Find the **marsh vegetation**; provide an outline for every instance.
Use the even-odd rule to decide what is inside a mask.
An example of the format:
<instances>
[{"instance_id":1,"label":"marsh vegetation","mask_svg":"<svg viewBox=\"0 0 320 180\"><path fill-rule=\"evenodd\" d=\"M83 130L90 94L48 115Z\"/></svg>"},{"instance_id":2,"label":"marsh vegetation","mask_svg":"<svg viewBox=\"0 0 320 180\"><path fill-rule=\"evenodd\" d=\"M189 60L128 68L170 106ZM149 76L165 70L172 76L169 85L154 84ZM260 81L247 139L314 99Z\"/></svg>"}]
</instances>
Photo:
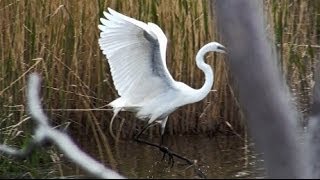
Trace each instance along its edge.
<instances>
[{"instance_id":1,"label":"marsh vegetation","mask_svg":"<svg viewBox=\"0 0 320 180\"><path fill-rule=\"evenodd\" d=\"M174 79L184 82L195 88L199 88L204 80L203 73L195 67L195 56L200 47L210 41L224 42L217 31L215 13L207 0L195 1L180 0L176 1L164 0L155 1L143 0L139 1L131 0L120 1L114 0L51 1L45 0L0 0L0 75L0 142L22 147L31 137L32 127L27 111L25 89L28 74L36 71L42 75L42 102L49 117L53 120L52 124L58 128L65 129L84 149L97 155L97 159L102 159L113 168L117 169L118 157L111 147L116 144L108 133L108 125L113 113L105 106L117 96L105 59L98 46L99 30L97 26L104 10L109 7L142 21L158 23L169 39L168 45L167 66ZM294 96L293 101L304 115L308 117L312 96L314 65L319 56L320 10L320 1L292 0L283 0L279 1L265 0L265 12L268 19L265 29L268 27L270 40L276 44L279 59L277 62ZM221 55L209 54L206 61L215 68L215 80L213 90L203 101L180 108L170 116L166 131L167 135L176 135L235 136L247 137L246 124L237 100L236 85L232 81L227 62ZM54 147L32 155L28 160L16 162L1 156L0 176L13 177L44 177L63 176L65 169L60 162L64 158ZM121 113L113 125L121 139L128 140L140 130L143 124L130 113ZM157 138L159 134L159 127L152 127L148 132L149 136ZM76 169L74 174L82 174Z\"/></svg>"}]
</instances>

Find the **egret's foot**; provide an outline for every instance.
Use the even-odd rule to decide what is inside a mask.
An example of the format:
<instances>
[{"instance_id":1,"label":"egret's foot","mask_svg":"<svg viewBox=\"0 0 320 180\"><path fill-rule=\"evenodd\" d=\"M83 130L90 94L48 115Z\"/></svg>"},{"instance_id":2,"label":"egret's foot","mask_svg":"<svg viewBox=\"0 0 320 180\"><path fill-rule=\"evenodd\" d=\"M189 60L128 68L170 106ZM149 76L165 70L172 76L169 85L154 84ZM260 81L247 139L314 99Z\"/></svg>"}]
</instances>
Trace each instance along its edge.
<instances>
[{"instance_id":1,"label":"egret's foot","mask_svg":"<svg viewBox=\"0 0 320 180\"><path fill-rule=\"evenodd\" d=\"M201 178L206 178L205 174L199 169L198 165L197 160L190 160L170 150L166 147L146 141L136 138L135 139L137 142L146 144L151 146L156 147L162 152L163 152L163 155L162 160L164 160L166 155L168 155L169 160L168 164L171 165L171 169L172 168L175 162L174 159L174 157L178 158L183 161L187 163L183 165L190 165L185 169L193 167L196 174Z\"/></svg>"},{"instance_id":2,"label":"egret's foot","mask_svg":"<svg viewBox=\"0 0 320 180\"><path fill-rule=\"evenodd\" d=\"M197 160L190 160L168 149L168 148L161 145L152 143L141 139L139 139L140 134L141 136L141 131L134 139L136 141L140 143L141 143L158 148L163 154L162 160L164 160L166 155L168 155L169 161L169 165L171 165L171 169L172 168L175 162L174 159L174 157L179 159L187 163L183 165L189 165L187 168L193 167L195 171L196 174L201 178L206 178L205 174L199 169L197 164Z\"/></svg>"},{"instance_id":3,"label":"egret's foot","mask_svg":"<svg viewBox=\"0 0 320 180\"><path fill-rule=\"evenodd\" d=\"M166 147L160 146L159 148L162 153L163 151L163 155L162 160L164 160L166 155L168 155L168 164L171 165L171 169L173 167L174 163L174 157L173 159L174 154Z\"/></svg>"}]
</instances>

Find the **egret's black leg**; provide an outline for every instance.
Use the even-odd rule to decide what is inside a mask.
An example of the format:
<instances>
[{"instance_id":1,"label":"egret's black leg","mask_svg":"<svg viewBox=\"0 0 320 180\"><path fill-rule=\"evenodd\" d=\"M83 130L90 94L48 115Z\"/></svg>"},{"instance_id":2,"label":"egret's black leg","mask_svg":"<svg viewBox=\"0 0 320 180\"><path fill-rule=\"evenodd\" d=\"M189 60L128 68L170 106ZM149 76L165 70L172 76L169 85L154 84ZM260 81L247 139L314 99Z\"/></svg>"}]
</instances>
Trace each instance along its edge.
<instances>
[{"instance_id":1,"label":"egret's black leg","mask_svg":"<svg viewBox=\"0 0 320 180\"><path fill-rule=\"evenodd\" d=\"M161 134L161 137L160 146L162 146L164 141L164 134Z\"/></svg>"},{"instance_id":2,"label":"egret's black leg","mask_svg":"<svg viewBox=\"0 0 320 180\"><path fill-rule=\"evenodd\" d=\"M160 146L163 147L164 137L164 136L162 133L161 136ZM163 155L162 160L166 159L165 158L166 153L162 151L163 153ZM160 148L160 150L161 150L161 149ZM170 157L169 158L170 160Z\"/></svg>"},{"instance_id":3,"label":"egret's black leg","mask_svg":"<svg viewBox=\"0 0 320 180\"><path fill-rule=\"evenodd\" d=\"M145 130L146 132L146 128L147 129L152 125L155 123L156 122L145 125L141 131L134 137L134 140L140 143L142 143L152 146L156 147L160 149L161 146L156 144L151 143L147 141L140 139L140 137Z\"/></svg>"},{"instance_id":4,"label":"egret's black leg","mask_svg":"<svg viewBox=\"0 0 320 180\"><path fill-rule=\"evenodd\" d=\"M160 130L161 137L160 144L159 143L160 148L159 148L161 152L162 150L163 154L162 160L164 160L166 155L168 155L168 160L170 161L167 163L171 165L172 168L174 164L174 159L172 154L170 150L165 146L164 145L164 132L165 130L163 126Z\"/></svg>"},{"instance_id":5,"label":"egret's black leg","mask_svg":"<svg viewBox=\"0 0 320 180\"><path fill-rule=\"evenodd\" d=\"M163 142L162 141L160 145L149 142L142 139L140 139L140 137L144 131L150 127L150 126L154 124L152 123L145 125L141 131L134 137L134 140L140 143L146 144L151 146L156 147L165 154L168 154L169 156L169 161L172 167L174 162L173 159L173 157L176 157L187 162L189 165L193 165L194 163L194 162L173 152L166 147L162 146ZM164 139L160 140L163 141L163 140Z\"/></svg>"},{"instance_id":6,"label":"egret's black leg","mask_svg":"<svg viewBox=\"0 0 320 180\"><path fill-rule=\"evenodd\" d=\"M143 128L134 138L136 141L139 141L139 137L141 136L144 131L146 131L146 129L150 127L150 126L154 124L155 123L149 123L151 124L146 124Z\"/></svg>"},{"instance_id":7,"label":"egret's black leg","mask_svg":"<svg viewBox=\"0 0 320 180\"><path fill-rule=\"evenodd\" d=\"M205 176L200 169L198 169L196 161L193 161L188 159L173 152L163 145L164 138L163 134L164 134L162 130L161 136L161 140L159 145L140 139L140 137L142 134L144 132L152 125L154 124L152 123L145 125L141 131L134 137L134 140L140 143L146 144L157 148L162 152L164 153L163 160L166 154L168 154L169 158L169 165L170 163L172 168L174 164L174 161L173 157L175 157L185 161L189 165L194 167L195 171L200 178L205 178Z\"/></svg>"}]
</instances>

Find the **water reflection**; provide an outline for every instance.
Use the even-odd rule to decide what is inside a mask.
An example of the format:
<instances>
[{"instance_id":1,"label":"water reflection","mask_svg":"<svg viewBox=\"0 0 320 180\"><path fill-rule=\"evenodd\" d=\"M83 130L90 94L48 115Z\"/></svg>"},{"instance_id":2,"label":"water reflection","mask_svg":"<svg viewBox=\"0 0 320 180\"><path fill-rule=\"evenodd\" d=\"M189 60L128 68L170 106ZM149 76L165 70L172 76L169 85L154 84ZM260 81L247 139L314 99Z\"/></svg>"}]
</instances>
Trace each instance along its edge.
<instances>
[{"instance_id":1,"label":"water reflection","mask_svg":"<svg viewBox=\"0 0 320 180\"><path fill-rule=\"evenodd\" d=\"M252 143L246 140L242 140L238 137L221 137L209 138L205 136L176 136L167 138L166 143L170 149L191 159L196 159L202 171L206 174L207 178L261 178L265 177L265 173L261 156L256 154ZM174 168L170 168L166 161L161 161L162 157L162 153L157 149L131 141L125 141L127 142L122 142L113 148L113 150L117 163L117 167L119 173L129 178L197 178L193 168L191 168L185 165L181 165L182 161L176 159ZM158 142L158 139L153 138L153 142Z\"/></svg>"}]
</instances>

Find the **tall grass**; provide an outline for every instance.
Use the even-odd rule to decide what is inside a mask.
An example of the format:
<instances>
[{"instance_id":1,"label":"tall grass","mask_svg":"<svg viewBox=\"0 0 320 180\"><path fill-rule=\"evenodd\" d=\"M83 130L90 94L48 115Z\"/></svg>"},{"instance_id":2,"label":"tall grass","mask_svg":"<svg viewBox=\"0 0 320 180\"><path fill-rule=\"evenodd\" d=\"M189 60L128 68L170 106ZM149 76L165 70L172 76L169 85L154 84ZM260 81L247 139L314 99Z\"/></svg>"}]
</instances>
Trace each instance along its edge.
<instances>
[{"instance_id":1,"label":"tall grass","mask_svg":"<svg viewBox=\"0 0 320 180\"><path fill-rule=\"evenodd\" d=\"M112 1L105 0L61 1L37 0L21 1L1 0L0 5L0 16L5 18L0 18L0 56L0 114L1 121L0 128L13 127L0 135L2 142L22 144L19 140L31 133L32 126L26 118L28 118L25 99L26 76L31 72L36 71L42 74L43 80L42 84L43 104L54 125L61 126L67 126L71 136L85 147L94 144L98 150L100 159L105 159L111 165L115 165L113 155L109 147L112 142L107 130L112 115L112 111L97 111L97 109L106 109L105 105L114 100L117 96L110 74L109 67L98 45L99 31L97 27L103 11L110 7L122 13L142 21L158 23L168 37L168 48L167 65L174 78L190 85L195 88L201 87L204 82L204 75L196 66L194 59L197 51L206 43L219 40L216 34L211 9L207 1L171 1L167 0L159 1L140 0ZM198 103L181 108L171 115L166 133L172 134L181 133L201 133L216 132L217 125L226 120L241 124L237 115L233 115L239 111L230 93L225 65L221 55L215 56L210 54L207 61L215 67L215 81L214 88L217 92L211 92L206 99ZM141 128L142 123L134 118L132 113L121 113L113 125L114 129L121 129L120 133L121 137L131 137ZM150 129L149 133L155 135L159 133L158 126ZM79 141L86 137L86 142Z\"/></svg>"},{"instance_id":2,"label":"tall grass","mask_svg":"<svg viewBox=\"0 0 320 180\"><path fill-rule=\"evenodd\" d=\"M169 70L175 79L185 82L195 88L200 88L204 81L204 75L195 65L195 54L207 42L220 40L215 33L215 27L211 25L214 21L207 1L106 1L44 1L32 1L1 1L1 14L3 18L0 26L2 30L1 37L1 76L1 97L5 98L1 101L3 114L14 113L13 120L19 122L25 113L24 93L25 83L25 78L28 72L35 71L42 73L43 79L43 102L47 108L50 115L57 125L70 122L73 130L84 135L92 133L97 144L104 144L108 141L106 128L112 115L112 111L79 111L81 109L95 109L103 107L117 97L105 58L101 53L98 43L99 31L97 27L102 13L107 7L111 7L125 14L143 21L157 23L163 29L169 40L167 61ZM170 134L177 133L202 133L212 131L217 123L225 119L229 120L231 112L229 108L235 110L227 81L227 72L221 55L215 57L211 54L207 61L214 66L216 75L214 88L217 92L211 92L205 100L199 103L181 108L171 115L167 129ZM138 121L129 113L121 113L121 117L126 120L123 124L122 136L132 136L136 131ZM120 127L121 118L117 118L114 128L116 129ZM158 133L157 127L151 132ZM68 111L68 109L78 109L78 111ZM104 149L102 145L97 148ZM53 111L57 109L62 111Z\"/></svg>"},{"instance_id":3,"label":"tall grass","mask_svg":"<svg viewBox=\"0 0 320 180\"><path fill-rule=\"evenodd\" d=\"M200 47L209 42L221 40L216 31L215 22L215 12L211 9L207 0L196 1L176 0L138 0L94 0L71 1L61 0L0 0L0 53L0 138L1 142L24 144L18 140L25 137L31 133L32 126L29 122L25 104L25 91L27 74L34 71L41 73L43 78L42 86L43 98L43 103L54 125L68 126L70 134L77 141L90 136L85 142L81 141L83 146L94 144L98 150L100 159L106 159L110 164L114 164L113 155L108 147L112 142L107 130L112 115L112 111L97 111L116 98L117 94L113 85L108 66L98 46L99 31L97 27L103 11L110 7L122 13L142 21L158 23L168 37L167 65L169 70L175 79L186 83L194 88L200 88L204 82L204 75L195 65L195 56ZM320 24L319 14L320 6L319 1L288 0L275 1L265 0L267 12L271 18L270 25L274 32L271 36L275 39L281 59L279 64L303 112L308 112L310 101L314 60L318 57ZM230 77L223 56L210 54L207 58L207 62L213 66L215 70L214 92L210 92L203 101L180 108L169 117L166 133L172 134L199 133L211 134L222 131L228 131L231 127L238 132L243 132L245 125L242 121L240 110L233 91L229 83ZM122 112L113 125L114 129L120 129L120 137L131 137L142 127L142 123L134 118L133 114ZM158 135L158 127L149 129L149 134Z\"/></svg>"},{"instance_id":4,"label":"tall grass","mask_svg":"<svg viewBox=\"0 0 320 180\"><path fill-rule=\"evenodd\" d=\"M97 26L102 13L107 7L111 7L123 13L140 20L158 23L169 39L167 60L169 70L175 79L182 81L195 88L200 88L204 80L203 74L195 65L195 55L202 45L210 41L221 41L216 32L214 14L206 1L171 1L167 0L157 1L134 1L130 0L122 1L49 1L10 1L2 0L0 6L0 13L2 17L0 26L1 30L1 43L0 48L1 59L0 81L1 115L5 120L8 115L13 122L19 122L26 118L24 98L25 78L30 71L37 71L43 74L43 100L52 118L59 124L72 122L71 126L76 132L93 133L94 139L99 142L108 141L105 130L112 115L112 111L80 111L80 109L93 109L103 107L117 97L104 56L100 52L97 41L99 34ZM319 3L311 1L265 1L273 22L275 41L278 45L281 59L280 64L293 92L297 94L298 102L303 105L302 110L306 111L309 102L313 63L316 55L319 29ZM228 82L228 70L222 56L209 56L207 61L215 68L215 81L214 88L217 92L211 92L206 99L198 103L180 108L170 116L167 132L174 133L201 133L213 131L221 121L227 121L236 126L244 126L240 121L239 109ZM136 131L136 124L140 123L129 113L121 113L122 119L126 119L122 136L133 135ZM121 117L115 124L115 128L120 127ZM69 109L78 109L78 111L66 111ZM59 109L62 111L55 111L51 109Z\"/></svg>"},{"instance_id":5,"label":"tall grass","mask_svg":"<svg viewBox=\"0 0 320 180\"><path fill-rule=\"evenodd\" d=\"M273 22L275 42L277 46L280 59L279 64L286 79L291 91L294 96L294 101L305 117L307 117L310 109L310 105L312 102L312 94L314 68L315 62L319 60L319 33L320 23L319 19L320 5L320 1L286 0L279 1L268 1L267 6L269 9L270 14L273 18Z\"/></svg>"}]
</instances>

